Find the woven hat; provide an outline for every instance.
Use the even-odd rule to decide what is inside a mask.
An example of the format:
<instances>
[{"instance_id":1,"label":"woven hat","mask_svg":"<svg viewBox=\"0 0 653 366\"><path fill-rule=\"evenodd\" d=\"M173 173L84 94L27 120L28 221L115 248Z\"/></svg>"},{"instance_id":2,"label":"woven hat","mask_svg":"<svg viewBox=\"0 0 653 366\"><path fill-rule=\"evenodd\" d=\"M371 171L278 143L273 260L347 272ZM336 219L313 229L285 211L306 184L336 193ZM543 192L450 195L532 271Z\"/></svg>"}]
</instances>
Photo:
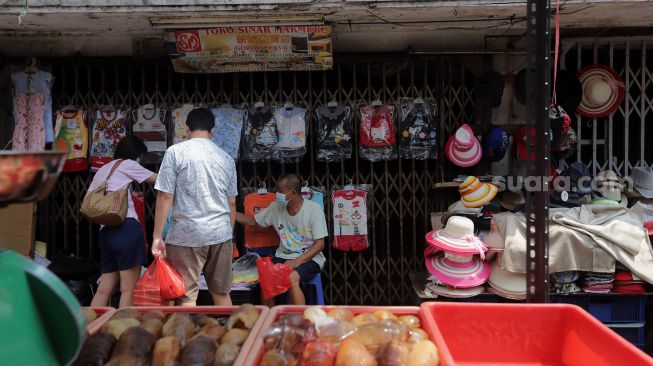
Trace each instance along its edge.
<instances>
[{"instance_id":1,"label":"woven hat","mask_svg":"<svg viewBox=\"0 0 653 366\"><path fill-rule=\"evenodd\" d=\"M452 163L463 168L472 166L478 163L482 156L482 152L480 144L469 125L463 124L448 140L445 147L445 154Z\"/></svg>"},{"instance_id":2,"label":"woven hat","mask_svg":"<svg viewBox=\"0 0 653 366\"><path fill-rule=\"evenodd\" d=\"M490 274L490 265L475 256L458 256L447 253L439 253L439 254L425 258L427 268L431 274L437 281L455 288L470 288L479 286L485 283Z\"/></svg>"},{"instance_id":3,"label":"woven hat","mask_svg":"<svg viewBox=\"0 0 653 366\"><path fill-rule=\"evenodd\" d=\"M621 202L622 197L622 193L624 186L620 181L618 177L614 171L608 170L607 171L603 171L598 174L595 179L596 183L597 191L603 198L614 201Z\"/></svg>"},{"instance_id":4,"label":"woven hat","mask_svg":"<svg viewBox=\"0 0 653 366\"><path fill-rule=\"evenodd\" d=\"M488 291L496 294L502 297L514 300L522 300L526 298L527 289L526 280L526 274L510 272L504 269L499 264L500 260L499 258L491 268L491 272L487 282L489 286Z\"/></svg>"},{"instance_id":5,"label":"woven hat","mask_svg":"<svg viewBox=\"0 0 653 366\"><path fill-rule=\"evenodd\" d=\"M653 198L653 167L635 167L631 172L630 177L633 183L634 190L642 196L646 198Z\"/></svg>"},{"instance_id":6,"label":"woven hat","mask_svg":"<svg viewBox=\"0 0 653 366\"><path fill-rule=\"evenodd\" d=\"M483 257L488 248L485 245L479 238L474 235L474 223L470 219L459 216L451 216L443 229L432 231L426 234L426 240L429 245L443 250L447 252L463 255L468 255L479 254Z\"/></svg>"},{"instance_id":7,"label":"woven hat","mask_svg":"<svg viewBox=\"0 0 653 366\"><path fill-rule=\"evenodd\" d=\"M479 105L491 108L496 108L500 106L502 99L505 85L505 81L503 75L496 71L490 71L480 76L474 88L474 94Z\"/></svg>"},{"instance_id":8,"label":"woven hat","mask_svg":"<svg viewBox=\"0 0 653 366\"><path fill-rule=\"evenodd\" d=\"M459 190L464 207L480 207L485 205L491 201L496 195L498 191L498 187L490 183L484 183L474 176L470 176L459 185Z\"/></svg>"},{"instance_id":9,"label":"woven hat","mask_svg":"<svg viewBox=\"0 0 653 366\"><path fill-rule=\"evenodd\" d=\"M611 114L616 110L622 102L625 96L625 89L624 84L619 75L615 70L604 65L591 65L581 69L578 73L578 77L582 85L583 95L579 106L577 112L583 116L590 118L597 118L607 116Z\"/></svg>"},{"instance_id":10,"label":"woven hat","mask_svg":"<svg viewBox=\"0 0 653 366\"><path fill-rule=\"evenodd\" d=\"M426 290L427 290L436 295L451 298L468 298L476 296L483 293L485 289L483 286L478 286L470 288L461 289L448 286L444 285L439 285L434 283L430 283L426 285Z\"/></svg>"},{"instance_id":11,"label":"woven hat","mask_svg":"<svg viewBox=\"0 0 653 366\"><path fill-rule=\"evenodd\" d=\"M492 126L484 136L482 145L483 147L483 155L489 162L496 162L502 160L506 154L508 148L509 138L507 132L502 127L496 126Z\"/></svg>"},{"instance_id":12,"label":"woven hat","mask_svg":"<svg viewBox=\"0 0 653 366\"><path fill-rule=\"evenodd\" d=\"M498 194L498 199L501 206L505 209L510 211L514 211L517 207L525 203L525 199L523 191L512 191L507 189Z\"/></svg>"}]
</instances>

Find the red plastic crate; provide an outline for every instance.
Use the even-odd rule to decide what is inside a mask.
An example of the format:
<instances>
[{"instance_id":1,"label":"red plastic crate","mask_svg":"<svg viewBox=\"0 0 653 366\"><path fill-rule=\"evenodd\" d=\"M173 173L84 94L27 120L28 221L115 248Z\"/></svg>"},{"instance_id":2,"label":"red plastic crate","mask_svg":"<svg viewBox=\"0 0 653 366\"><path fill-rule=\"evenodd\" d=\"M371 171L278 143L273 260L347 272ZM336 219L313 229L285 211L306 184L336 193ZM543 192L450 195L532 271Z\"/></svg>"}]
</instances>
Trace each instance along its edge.
<instances>
[{"instance_id":1,"label":"red plastic crate","mask_svg":"<svg viewBox=\"0 0 653 366\"><path fill-rule=\"evenodd\" d=\"M263 343L262 332L271 326L282 314L303 313L305 309L314 306L301 306L286 305L282 306L276 306L271 309L269 314L265 321L260 328L260 333L256 335L249 357L245 360L245 365L252 366L258 365L265 352ZM393 314L398 316L407 315L413 315L417 316L422 324L422 328L426 331L424 324L424 320L420 313L419 307L385 307L351 306L319 306L327 312L334 308L342 308L350 310L355 315L365 313L372 313L378 310L388 311ZM436 346L439 352L444 345L435 341Z\"/></svg>"},{"instance_id":2,"label":"red plastic crate","mask_svg":"<svg viewBox=\"0 0 653 366\"><path fill-rule=\"evenodd\" d=\"M108 321L116 310L112 307L89 307L87 308L93 310L97 314L97 319L87 324L87 333L92 334L97 333L102 326Z\"/></svg>"},{"instance_id":3,"label":"red plastic crate","mask_svg":"<svg viewBox=\"0 0 653 366\"><path fill-rule=\"evenodd\" d=\"M155 310L161 311L165 314L176 313L203 314L218 316L230 316L239 306L209 306L187 307L165 306L159 307L134 307L124 308L135 310L143 313L148 311ZM260 315L250 332L245 342L242 346L239 355L232 366L241 366L246 365L245 360L250 352L255 339L260 332L263 322L268 318L269 308L264 306L255 306L259 311ZM98 332L101 328L110 318L109 316L105 321L98 325L91 334Z\"/></svg>"},{"instance_id":4,"label":"red plastic crate","mask_svg":"<svg viewBox=\"0 0 653 366\"><path fill-rule=\"evenodd\" d=\"M425 321L422 325L432 338L447 343L440 352L441 365L587 365L597 366L620 365L653 365L653 359L628 342L577 306L562 304L493 304L447 303L430 302L421 305L421 312Z\"/></svg>"}]
</instances>

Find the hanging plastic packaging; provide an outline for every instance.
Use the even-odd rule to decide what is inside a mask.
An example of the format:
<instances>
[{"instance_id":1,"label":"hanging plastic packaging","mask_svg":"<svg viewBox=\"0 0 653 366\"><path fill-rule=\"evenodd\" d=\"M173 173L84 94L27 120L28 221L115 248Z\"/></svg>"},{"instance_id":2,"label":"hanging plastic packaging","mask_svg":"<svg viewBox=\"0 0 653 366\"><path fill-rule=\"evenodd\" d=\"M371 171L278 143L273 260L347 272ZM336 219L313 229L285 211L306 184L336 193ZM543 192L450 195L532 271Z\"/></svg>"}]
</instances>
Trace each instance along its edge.
<instances>
[{"instance_id":1,"label":"hanging plastic packaging","mask_svg":"<svg viewBox=\"0 0 653 366\"><path fill-rule=\"evenodd\" d=\"M142 156L141 161L144 164L160 164L167 148L167 133L165 123L165 109L160 108L152 104L146 104L137 109L134 114L133 135L142 140L149 151Z\"/></svg>"},{"instance_id":2,"label":"hanging plastic packaging","mask_svg":"<svg viewBox=\"0 0 653 366\"><path fill-rule=\"evenodd\" d=\"M277 136L277 123L275 117L276 107L258 105L248 109L243 132L243 152L242 160L249 162L262 162L269 161L272 157L273 151L278 141Z\"/></svg>"},{"instance_id":3,"label":"hanging plastic packaging","mask_svg":"<svg viewBox=\"0 0 653 366\"><path fill-rule=\"evenodd\" d=\"M229 105L224 105L217 108L210 109L215 119L215 128L212 140L215 144L232 157L236 162L239 158L241 135L244 120L246 116L246 111L235 108Z\"/></svg>"},{"instance_id":4,"label":"hanging plastic packaging","mask_svg":"<svg viewBox=\"0 0 653 366\"><path fill-rule=\"evenodd\" d=\"M408 99L403 101L401 107L401 117L399 125L399 145L400 155L402 159L413 159L418 160L437 159L437 134L435 122L435 105L418 97L416 100Z\"/></svg>"},{"instance_id":5,"label":"hanging plastic packaging","mask_svg":"<svg viewBox=\"0 0 653 366\"><path fill-rule=\"evenodd\" d=\"M394 118L395 114L395 107L390 105L385 105L375 101L371 105L362 107L360 110L361 117L359 139L360 137L360 152L361 158L372 162L388 160L395 160L397 157L396 134L396 130Z\"/></svg>"},{"instance_id":6,"label":"hanging plastic packaging","mask_svg":"<svg viewBox=\"0 0 653 366\"><path fill-rule=\"evenodd\" d=\"M127 135L127 118L129 114L128 110L115 107L107 107L96 110L93 114L94 120L92 132L91 157L91 171L96 172L103 166L113 160L113 156L116 148L121 139Z\"/></svg>"},{"instance_id":7,"label":"hanging plastic packaging","mask_svg":"<svg viewBox=\"0 0 653 366\"><path fill-rule=\"evenodd\" d=\"M369 248L368 231L368 217L372 217L370 207L368 204L368 199L372 191L372 185L348 185L343 187L338 187L332 192L333 210L333 225L334 229L332 241L333 248L343 251L361 251Z\"/></svg>"},{"instance_id":8,"label":"hanging plastic packaging","mask_svg":"<svg viewBox=\"0 0 653 366\"><path fill-rule=\"evenodd\" d=\"M272 259L269 257L263 257L256 260L258 273L261 285L261 289L264 299L268 300L286 292L290 289L291 285L289 278L290 273L292 273L292 269L284 264L276 264L272 263Z\"/></svg>"},{"instance_id":9,"label":"hanging plastic packaging","mask_svg":"<svg viewBox=\"0 0 653 366\"><path fill-rule=\"evenodd\" d=\"M351 158L353 147L353 141L352 112L350 107L333 104L316 108L317 124L317 160L325 162L337 162L347 160Z\"/></svg>"},{"instance_id":10,"label":"hanging plastic packaging","mask_svg":"<svg viewBox=\"0 0 653 366\"><path fill-rule=\"evenodd\" d=\"M287 103L288 104L276 108L274 119L277 125L277 142L274 147L273 156L274 160L283 163L299 162L306 153L307 133L308 129L305 117L306 113L306 109Z\"/></svg>"}]
</instances>

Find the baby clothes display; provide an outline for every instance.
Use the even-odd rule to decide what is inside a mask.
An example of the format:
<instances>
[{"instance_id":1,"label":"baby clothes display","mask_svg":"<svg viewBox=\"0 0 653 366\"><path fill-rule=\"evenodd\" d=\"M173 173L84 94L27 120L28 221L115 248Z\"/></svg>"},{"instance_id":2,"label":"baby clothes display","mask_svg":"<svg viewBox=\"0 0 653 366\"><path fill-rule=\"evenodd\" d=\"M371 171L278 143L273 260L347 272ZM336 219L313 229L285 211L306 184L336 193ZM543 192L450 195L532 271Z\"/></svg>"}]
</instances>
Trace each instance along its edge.
<instances>
[{"instance_id":1,"label":"baby clothes display","mask_svg":"<svg viewBox=\"0 0 653 366\"><path fill-rule=\"evenodd\" d=\"M181 107L177 108L172 111L172 118L174 131L173 144L174 144L187 140L186 125L186 121L188 114L197 107L192 104L183 104Z\"/></svg>"},{"instance_id":2,"label":"baby clothes display","mask_svg":"<svg viewBox=\"0 0 653 366\"><path fill-rule=\"evenodd\" d=\"M374 162L376 161L393 160L397 158L396 131L394 120L395 107L388 105L371 105L360 108L361 117L360 128L360 152L363 159Z\"/></svg>"},{"instance_id":3,"label":"baby clothes display","mask_svg":"<svg viewBox=\"0 0 653 366\"><path fill-rule=\"evenodd\" d=\"M52 74L43 71L27 72L22 71L11 74L15 90L14 101L14 110L15 126L12 141L12 149L18 151L44 151L46 142L54 142L52 103L50 92L52 80Z\"/></svg>"},{"instance_id":4,"label":"baby clothes display","mask_svg":"<svg viewBox=\"0 0 653 366\"><path fill-rule=\"evenodd\" d=\"M334 225L333 248L344 251L362 251L369 247L367 227L367 192L359 189L345 189L332 192Z\"/></svg>"},{"instance_id":5,"label":"baby clothes display","mask_svg":"<svg viewBox=\"0 0 653 366\"><path fill-rule=\"evenodd\" d=\"M147 104L139 108L137 112L136 121L133 126L133 135L137 137L143 141L147 147L148 153L144 154L142 158L142 163L157 164L161 163L164 154L167 148L167 138L166 127L164 123L164 114L161 109L152 104Z\"/></svg>"},{"instance_id":6,"label":"baby clothes display","mask_svg":"<svg viewBox=\"0 0 653 366\"><path fill-rule=\"evenodd\" d=\"M352 114L350 108L345 106L330 105L318 107L316 113L318 123L317 130L317 161L334 162L346 160L351 158L353 146Z\"/></svg>"},{"instance_id":7,"label":"baby clothes display","mask_svg":"<svg viewBox=\"0 0 653 366\"><path fill-rule=\"evenodd\" d=\"M286 106L280 106L276 109L275 118L277 126L277 142L275 146L273 155L274 159L280 162L289 162L296 161L305 155L306 151L306 135L307 129L305 117L306 109L295 106L288 105Z\"/></svg>"},{"instance_id":8,"label":"baby clothes display","mask_svg":"<svg viewBox=\"0 0 653 366\"><path fill-rule=\"evenodd\" d=\"M434 115L431 106L419 100L414 102L407 102L401 105L401 119L399 127L399 146L401 158L406 159L424 160L437 158L437 138Z\"/></svg>"},{"instance_id":9,"label":"baby clothes display","mask_svg":"<svg viewBox=\"0 0 653 366\"><path fill-rule=\"evenodd\" d=\"M323 211L324 209L324 204L325 206L324 198L324 194L319 190L315 188L304 187L301 191L303 198L314 202L319 204L322 209Z\"/></svg>"},{"instance_id":10,"label":"baby clothes display","mask_svg":"<svg viewBox=\"0 0 653 366\"><path fill-rule=\"evenodd\" d=\"M116 148L121 139L126 136L127 128L126 130L127 123L126 119L127 115L126 111L116 108L111 107L97 110L94 114L95 119L92 131L91 160L91 171L95 172L104 165L113 160L113 155Z\"/></svg>"},{"instance_id":11,"label":"baby clothes display","mask_svg":"<svg viewBox=\"0 0 653 366\"><path fill-rule=\"evenodd\" d=\"M243 155L242 160L249 162L261 162L270 160L274 149L278 141L277 136L277 122L275 118L276 111L276 107L266 106L254 107L248 109L244 128Z\"/></svg>"},{"instance_id":12,"label":"baby clothes display","mask_svg":"<svg viewBox=\"0 0 653 366\"><path fill-rule=\"evenodd\" d=\"M78 109L66 109L57 111L55 121L53 150L61 150L67 152L63 172L76 172L88 170L88 149L89 145L88 126L86 112L82 107Z\"/></svg>"},{"instance_id":13,"label":"baby clothes display","mask_svg":"<svg viewBox=\"0 0 653 366\"><path fill-rule=\"evenodd\" d=\"M241 132L243 127L243 121L245 117L245 111L231 107L233 106L225 105L211 110L215 119L215 128L212 141L235 160L239 159L239 152L241 136Z\"/></svg>"},{"instance_id":14,"label":"baby clothes display","mask_svg":"<svg viewBox=\"0 0 653 366\"><path fill-rule=\"evenodd\" d=\"M244 237L246 247L249 248L275 247L279 245L279 236L273 227L262 228L256 227L245 226ZM265 210L272 202L276 201L276 193L252 193L245 196L244 201L244 215L253 216Z\"/></svg>"}]
</instances>

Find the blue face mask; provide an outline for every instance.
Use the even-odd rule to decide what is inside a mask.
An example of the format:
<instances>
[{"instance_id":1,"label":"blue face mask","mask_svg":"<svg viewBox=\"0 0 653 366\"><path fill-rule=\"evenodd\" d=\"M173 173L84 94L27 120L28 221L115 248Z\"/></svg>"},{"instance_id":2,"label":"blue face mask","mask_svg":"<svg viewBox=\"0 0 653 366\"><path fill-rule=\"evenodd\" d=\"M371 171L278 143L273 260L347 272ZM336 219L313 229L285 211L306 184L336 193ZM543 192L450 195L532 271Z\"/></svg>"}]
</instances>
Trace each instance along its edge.
<instances>
[{"instance_id":1,"label":"blue face mask","mask_svg":"<svg viewBox=\"0 0 653 366\"><path fill-rule=\"evenodd\" d=\"M276 201L281 204L287 204L286 194L280 193L281 192L276 192Z\"/></svg>"}]
</instances>

